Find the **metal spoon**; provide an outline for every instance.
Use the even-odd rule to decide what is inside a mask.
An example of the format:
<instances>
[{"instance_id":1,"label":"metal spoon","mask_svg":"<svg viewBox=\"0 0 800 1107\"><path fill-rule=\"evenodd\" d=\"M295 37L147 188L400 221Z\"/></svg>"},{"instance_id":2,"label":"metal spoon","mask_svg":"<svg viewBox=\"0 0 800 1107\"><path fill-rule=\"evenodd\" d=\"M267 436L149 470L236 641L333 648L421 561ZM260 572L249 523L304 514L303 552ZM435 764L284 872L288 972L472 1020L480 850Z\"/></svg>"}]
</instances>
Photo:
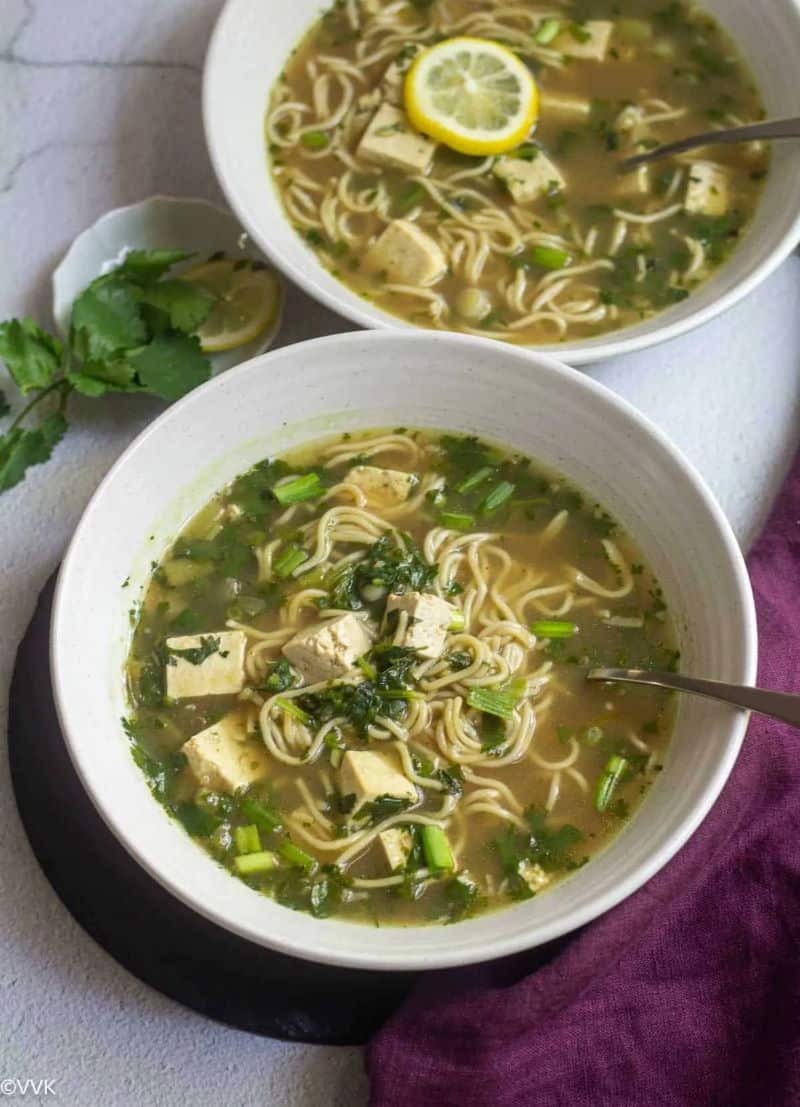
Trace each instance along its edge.
<instances>
[{"instance_id":1,"label":"metal spoon","mask_svg":"<svg viewBox=\"0 0 800 1107\"><path fill-rule=\"evenodd\" d=\"M699 679L673 673L634 669L615 668L607 669L597 668L587 672L587 679L592 681L621 682L650 685L667 689L691 693L732 704L740 708L757 712L800 727L800 695L770 691L748 686L734 685L712 680Z\"/></svg>"},{"instance_id":2,"label":"metal spoon","mask_svg":"<svg viewBox=\"0 0 800 1107\"><path fill-rule=\"evenodd\" d=\"M768 121L712 131L684 138L655 148L646 152L620 160L617 166L619 172L628 172L650 162L702 146L716 144L730 144L765 139L800 138L800 116L787 119Z\"/></svg>"}]
</instances>

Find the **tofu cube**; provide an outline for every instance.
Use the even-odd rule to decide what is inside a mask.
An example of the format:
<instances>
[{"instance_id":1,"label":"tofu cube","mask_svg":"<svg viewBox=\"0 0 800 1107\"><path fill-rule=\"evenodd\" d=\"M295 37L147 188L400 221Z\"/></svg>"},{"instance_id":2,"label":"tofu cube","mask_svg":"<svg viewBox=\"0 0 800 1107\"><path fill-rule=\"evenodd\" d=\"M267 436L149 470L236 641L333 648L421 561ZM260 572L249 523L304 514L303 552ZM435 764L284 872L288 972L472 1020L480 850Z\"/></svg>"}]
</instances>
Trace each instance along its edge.
<instances>
[{"instance_id":1,"label":"tofu cube","mask_svg":"<svg viewBox=\"0 0 800 1107\"><path fill-rule=\"evenodd\" d=\"M617 186L616 193L621 197L633 199L642 197L649 194L650 189L649 172L649 166L643 165L637 169L620 177Z\"/></svg>"},{"instance_id":2,"label":"tofu cube","mask_svg":"<svg viewBox=\"0 0 800 1107\"><path fill-rule=\"evenodd\" d=\"M345 482L356 485L365 495L369 505L378 508L389 508L404 503L417 483L417 477L412 473L366 465L352 467L344 478Z\"/></svg>"},{"instance_id":3,"label":"tofu cube","mask_svg":"<svg viewBox=\"0 0 800 1107\"><path fill-rule=\"evenodd\" d=\"M341 765L339 785L342 796L354 794L356 798L355 811L383 796L390 796L415 802L419 799L416 787L400 770L397 762L387 754L370 751L350 751L344 754Z\"/></svg>"},{"instance_id":4,"label":"tofu cube","mask_svg":"<svg viewBox=\"0 0 800 1107\"><path fill-rule=\"evenodd\" d=\"M412 128L404 111L391 103L383 103L370 122L357 148L357 155L378 165L416 175L423 174L428 170L435 150L435 143Z\"/></svg>"},{"instance_id":5,"label":"tofu cube","mask_svg":"<svg viewBox=\"0 0 800 1107\"><path fill-rule=\"evenodd\" d=\"M729 178L725 169L711 162L699 161L692 163L689 168L686 194L684 204L687 213L721 217L727 211L729 194Z\"/></svg>"},{"instance_id":6,"label":"tofu cube","mask_svg":"<svg viewBox=\"0 0 800 1107\"><path fill-rule=\"evenodd\" d=\"M307 684L313 684L341 677L351 670L357 660L371 648L372 641L363 624L353 613L344 615L306 627L293 636L282 648L282 652L300 673Z\"/></svg>"},{"instance_id":7,"label":"tofu cube","mask_svg":"<svg viewBox=\"0 0 800 1107\"><path fill-rule=\"evenodd\" d=\"M368 268L385 273L389 282L413 285L419 287L432 285L447 272L447 261L439 245L425 232L419 229L416 224L405 220L393 220L366 253L365 262Z\"/></svg>"},{"instance_id":8,"label":"tofu cube","mask_svg":"<svg viewBox=\"0 0 800 1107\"><path fill-rule=\"evenodd\" d=\"M528 886L534 893L541 890L550 882L551 878L549 874L538 864L527 861L521 861L518 867L519 874Z\"/></svg>"},{"instance_id":9,"label":"tofu cube","mask_svg":"<svg viewBox=\"0 0 800 1107\"><path fill-rule=\"evenodd\" d=\"M240 715L233 713L195 735L181 746L192 772L199 786L213 790L233 793L264 779L269 772L269 759L266 749L260 741L248 737L243 720Z\"/></svg>"},{"instance_id":10,"label":"tofu cube","mask_svg":"<svg viewBox=\"0 0 800 1107\"><path fill-rule=\"evenodd\" d=\"M566 187L566 180L555 165L541 150L532 160L502 156L497 159L494 165L494 174L504 182L516 203L526 203L531 202L548 193Z\"/></svg>"},{"instance_id":11,"label":"tofu cube","mask_svg":"<svg viewBox=\"0 0 800 1107\"><path fill-rule=\"evenodd\" d=\"M542 88L540 100L541 115L546 122L550 118L578 124L587 122L591 113L591 105L588 99L567 95L552 93Z\"/></svg>"},{"instance_id":12,"label":"tofu cube","mask_svg":"<svg viewBox=\"0 0 800 1107\"><path fill-rule=\"evenodd\" d=\"M613 22L604 20L588 20L574 25L561 32L552 42L552 48L566 56L579 59L601 61L605 59L613 29Z\"/></svg>"},{"instance_id":13,"label":"tofu cube","mask_svg":"<svg viewBox=\"0 0 800 1107\"><path fill-rule=\"evenodd\" d=\"M448 630L456 614L456 608L441 598L432 594L416 592L409 592L401 594L388 596L386 608L387 614L392 611L406 612L409 616L407 628L401 646L417 650L421 657L430 659L439 657L444 649Z\"/></svg>"},{"instance_id":14,"label":"tofu cube","mask_svg":"<svg viewBox=\"0 0 800 1107\"><path fill-rule=\"evenodd\" d=\"M378 835L389 869L393 871L404 868L412 848L412 838L409 830L400 826L389 828Z\"/></svg>"},{"instance_id":15,"label":"tofu cube","mask_svg":"<svg viewBox=\"0 0 800 1107\"><path fill-rule=\"evenodd\" d=\"M389 65L383 75L380 87L385 100L394 105L402 106L404 101L404 86L405 76L415 58L421 52L422 47L415 43L409 43Z\"/></svg>"},{"instance_id":16,"label":"tofu cube","mask_svg":"<svg viewBox=\"0 0 800 1107\"><path fill-rule=\"evenodd\" d=\"M239 694L244 686L245 677L244 662L246 646L246 635L240 631L223 632L167 638L166 690L167 696L172 699L194 698L213 695Z\"/></svg>"}]
</instances>

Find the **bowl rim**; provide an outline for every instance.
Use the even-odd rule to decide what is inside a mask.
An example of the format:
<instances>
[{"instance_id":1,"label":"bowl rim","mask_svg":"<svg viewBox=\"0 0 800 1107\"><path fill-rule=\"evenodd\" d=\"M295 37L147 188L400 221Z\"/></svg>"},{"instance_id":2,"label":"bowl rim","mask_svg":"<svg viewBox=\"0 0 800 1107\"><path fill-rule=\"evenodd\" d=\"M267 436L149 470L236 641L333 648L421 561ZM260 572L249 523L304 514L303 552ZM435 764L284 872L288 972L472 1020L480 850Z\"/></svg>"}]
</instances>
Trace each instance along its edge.
<instances>
[{"instance_id":1,"label":"bowl rim","mask_svg":"<svg viewBox=\"0 0 800 1107\"><path fill-rule=\"evenodd\" d=\"M536 360L544 370L566 378L574 386L610 405L656 441L698 496L716 531L734 583L743 618L742 683L755 683L757 662L757 627L754 600L744 558L728 520L700 474L667 435L626 400L601 383L550 356L500 344L491 339L448 332L374 330L344 333L314 339L262 354L205 383L168 408L133 440L106 474L86 506L62 561L55 590L50 627L50 666L57 715L72 764L98 814L135 861L168 892L213 923L259 945L309 961L368 970L401 971L448 968L491 960L543 944L588 924L638 890L672 859L699 827L718 798L736 762L749 724L749 713L741 712L729 720L726 746L690 812L653 852L609 891L543 927L533 946L524 929L485 941L480 948L465 952L458 943L443 951L398 954L365 945L356 952L328 947L323 953L292 939L290 926L285 933L267 935L229 916L191 889L180 888L141 855L124 819L117 816L115 806L94 786L70 724L69 676L60 651L61 628L70 621L69 598L71 578L82 571L78 547L85 530L91 530L94 509L119 471L135 462L138 453L150 439L159 436L182 406L199 395L208 398L230 381L230 373L257 372L264 361L307 355L356 342L377 345L387 340L418 344L445 344L509 355L522 366Z\"/></svg>"},{"instance_id":2,"label":"bowl rim","mask_svg":"<svg viewBox=\"0 0 800 1107\"><path fill-rule=\"evenodd\" d=\"M386 313L340 296L320 284L314 273L305 273L272 244L268 235L259 229L240 193L235 173L231 172L217 139L213 118L213 85L217 70L224 58L223 39L228 26L254 0L226 0L215 23L204 60L201 98L203 125L207 149L218 182L233 213L275 267L318 302L335 313L368 329L411 331L426 330ZM537 345L508 344L518 349L553 356L572 365L592 364L625 354L637 352L682 336L730 310L772 274L800 243L800 205L792 221L770 252L731 288L707 305L647 333L625 337L630 328L609 332L613 337L589 347L586 340L573 343ZM800 0L785 0L785 5L797 16L800 33ZM336 285L347 288L341 281Z\"/></svg>"}]
</instances>

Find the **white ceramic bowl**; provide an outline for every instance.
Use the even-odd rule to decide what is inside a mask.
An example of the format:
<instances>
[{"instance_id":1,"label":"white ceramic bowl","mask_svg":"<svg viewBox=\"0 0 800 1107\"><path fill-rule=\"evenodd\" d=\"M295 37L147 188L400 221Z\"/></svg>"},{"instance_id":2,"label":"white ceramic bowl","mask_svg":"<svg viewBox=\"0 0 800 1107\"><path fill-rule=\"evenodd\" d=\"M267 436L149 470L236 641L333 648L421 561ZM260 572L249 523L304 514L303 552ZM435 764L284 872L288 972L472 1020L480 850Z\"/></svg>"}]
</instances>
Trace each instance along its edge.
<instances>
[{"instance_id":1,"label":"white ceramic bowl","mask_svg":"<svg viewBox=\"0 0 800 1107\"><path fill-rule=\"evenodd\" d=\"M295 0L291 3L270 4L260 0L227 0L212 38L205 65L203 99L206 140L219 181L233 210L264 251L290 278L325 305L367 328L408 328L412 326L359 297L328 273L288 221L270 178L264 140L264 116L270 90L294 45L320 13L319 0ZM731 258L709 282L686 300L636 326L588 340L543 347L573 365L597 361L674 338L731 307L771 273L800 240L800 142L775 145L773 168L752 227ZM769 116L800 116L800 85L795 77L800 49L800 7L797 0L769 0L769 4L735 0L704 0L704 4L732 34L750 63L764 96Z\"/></svg>"},{"instance_id":2,"label":"white ceramic bowl","mask_svg":"<svg viewBox=\"0 0 800 1107\"><path fill-rule=\"evenodd\" d=\"M77 296L93 279L115 267L129 250L167 248L184 250L194 257L174 269L175 273L221 251L234 260L246 259L263 260L231 213L205 199L156 195L137 203L109 211L78 235L55 270L52 277L54 318L62 336L68 333L72 305ZM209 355L213 372L220 372L268 350L280 329L284 295L281 286L275 318L267 329L250 342L229 351L223 351Z\"/></svg>"},{"instance_id":3,"label":"white ceramic bowl","mask_svg":"<svg viewBox=\"0 0 800 1107\"><path fill-rule=\"evenodd\" d=\"M134 442L104 480L82 518L60 572L52 623L52 671L61 723L75 767L104 820L136 859L170 891L206 917L260 944L310 959L367 968L422 969L479 961L542 943L591 920L631 893L666 863L702 821L730 772L746 728L744 715L724 706L686 699L664 770L635 818L597 859L545 895L503 911L447 927L378 929L296 913L257 894L213 862L155 802L132 758L119 720L127 711L122 670L131 631L127 614L148 578L151 559L160 559L182 525L219 487L266 455L336 431L390 425L416 425L478 433L516 448L563 472L620 519L660 577L678 625L685 670L732 682L754 681L756 636L752 597L742 557L727 523L701 479L664 436L624 401L589 378L547 357L488 340L455 335L392 331L351 333L295 345L254 359L206 384L169 409Z\"/></svg>"}]
</instances>

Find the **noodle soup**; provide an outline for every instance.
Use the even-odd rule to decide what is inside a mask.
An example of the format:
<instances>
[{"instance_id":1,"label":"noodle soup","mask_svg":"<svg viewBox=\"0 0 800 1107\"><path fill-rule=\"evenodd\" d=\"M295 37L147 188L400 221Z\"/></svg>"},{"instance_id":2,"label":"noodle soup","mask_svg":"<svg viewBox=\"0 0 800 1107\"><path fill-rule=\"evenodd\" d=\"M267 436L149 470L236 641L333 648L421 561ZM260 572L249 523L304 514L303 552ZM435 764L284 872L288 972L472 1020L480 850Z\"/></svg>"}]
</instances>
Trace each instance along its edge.
<instances>
[{"instance_id":1,"label":"noodle soup","mask_svg":"<svg viewBox=\"0 0 800 1107\"><path fill-rule=\"evenodd\" d=\"M138 611L128 663L131 749L155 796L213 858L255 889L294 909L386 926L450 922L534 896L585 862L623 826L660 770L673 722L672 698L654 688L587 685L586 665L676 666L675 638L661 590L628 536L600 506L527 459L464 435L397 429L342 436L257 465L220 492L190 523L155 570Z\"/></svg>"},{"instance_id":2,"label":"noodle soup","mask_svg":"<svg viewBox=\"0 0 800 1107\"><path fill-rule=\"evenodd\" d=\"M268 161L288 218L325 267L354 291L411 324L458 330L529 344L582 340L636 323L686 298L722 265L752 218L769 167L765 145L713 146L620 176L615 167L620 158L690 134L763 118L762 100L736 47L712 18L693 5L665 0L559 0L547 5L508 4L500 0L345 0L324 14L294 51L272 93L266 119ZM521 144L501 156L466 156L417 132L407 120L404 83L409 68L424 49L460 35L507 45L533 72L540 91L539 120Z\"/></svg>"}]
</instances>

